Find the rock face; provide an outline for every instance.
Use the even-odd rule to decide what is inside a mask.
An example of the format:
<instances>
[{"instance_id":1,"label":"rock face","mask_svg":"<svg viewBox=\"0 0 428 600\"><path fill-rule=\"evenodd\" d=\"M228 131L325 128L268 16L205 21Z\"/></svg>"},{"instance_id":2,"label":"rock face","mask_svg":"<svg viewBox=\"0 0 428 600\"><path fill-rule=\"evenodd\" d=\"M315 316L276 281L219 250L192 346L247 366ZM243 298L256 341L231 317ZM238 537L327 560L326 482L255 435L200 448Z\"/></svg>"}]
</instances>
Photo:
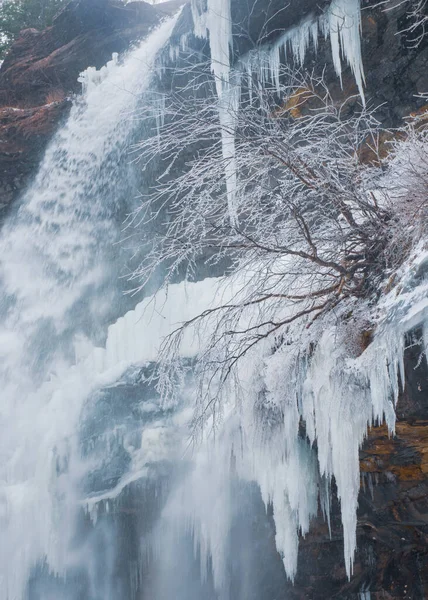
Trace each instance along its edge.
<instances>
[{"instance_id":1,"label":"rock face","mask_svg":"<svg viewBox=\"0 0 428 600\"><path fill-rule=\"evenodd\" d=\"M111 57L113 52L124 52L133 43L146 36L150 29L158 23L163 16L177 10L177 2L168 2L156 7L143 2L132 2L126 5L110 0L72 0L56 18L52 26L41 32L33 29L23 30L13 45L0 70L0 211L0 216L4 216L6 209L25 185L34 172L49 139L70 106L69 96L81 89L77 80L80 72L89 66L102 67Z\"/></svg>"},{"instance_id":2,"label":"rock face","mask_svg":"<svg viewBox=\"0 0 428 600\"><path fill-rule=\"evenodd\" d=\"M72 0L56 18L53 25L42 32L32 29L24 30L11 49L4 62L0 73L0 104L24 107L45 104L51 96L64 95L79 91L78 74L90 65L99 68L109 60L113 52L122 52L128 49L131 44L146 36L150 29L158 23L163 14L167 14L175 3L169 3L160 10L144 2L137 2L124 5L106 0Z\"/></svg>"},{"instance_id":3,"label":"rock face","mask_svg":"<svg viewBox=\"0 0 428 600\"><path fill-rule=\"evenodd\" d=\"M362 0L361 46L365 77L365 95L368 107L375 108L377 117L385 127L395 127L401 123L403 118L426 104L426 99L420 97L428 88L428 36L423 37L419 44L414 43L417 32L411 33L407 31L412 22L409 16L409 6L407 2L381 4L373 0ZM243 0L231 0L233 28L234 59L261 45L274 43L284 31L297 26L307 18L316 17L330 4L330 0L317 1L313 0L292 0L288 4L279 1L255 0L249 5ZM342 60L342 84L334 70L330 42L319 34L317 51L309 49L306 56L304 68L319 74L323 73L331 93L337 101L343 101L353 95L357 96L354 102L349 103L349 111L359 101L358 91L351 68ZM179 35L188 32L191 27L190 7L186 6L177 28ZM202 51L196 41L190 43L198 51ZM287 60L292 63L294 57L288 52Z\"/></svg>"},{"instance_id":4,"label":"rock face","mask_svg":"<svg viewBox=\"0 0 428 600\"><path fill-rule=\"evenodd\" d=\"M36 170L42 151L45 147L58 123L67 111L68 107L68 102L64 100L49 103L40 107L26 108L4 107L0 109L0 210L4 211L13 201L28 179Z\"/></svg>"},{"instance_id":5,"label":"rock face","mask_svg":"<svg viewBox=\"0 0 428 600\"><path fill-rule=\"evenodd\" d=\"M365 94L368 105L372 108L377 107L377 117L387 127L400 125L401 119L424 104L426 100L416 97L428 90L428 36L424 37L419 44L415 46L415 33L405 32L412 22L409 16L409 6L407 2L381 4L372 0L361 1L361 42L363 62L365 74ZM316 2L312 0L294 1L286 4L274 1L256 0L252 10L248 12L248 5L241 0L236 0L232 5L232 14L235 26L234 39L236 54L241 54L261 43L267 43L275 41L283 30L298 25L305 18L319 14L330 2L326 1ZM324 76L331 92L336 99L342 100L354 94L359 96L352 71L343 59L343 69L342 86L334 70L329 39L324 41L320 34L318 49L307 53L305 68L312 70L319 74L324 70Z\"/></svg>"},{"instance_id":6,"label":"rock face","mask_svg":"<svg viewBox=\"0 0 428 600\"><path fill-rule=\"evenodd\" d=\"M362 3L362 53L365 76L365 93L367 104L370 108L376 108L376 116L385 127L395 127L400 125L403 118L426 104L426 100L418 96L428 90L428 36L425 36L418 46L414 46L414 35L404 31L411 24L408 15L408 4L404 2L394 8L382 6L370 0ZM318 56L309 58L310 66L319 69L322 64L327 64L326 78L334 96L343 98L358 93L353 76L349 67L344 71L342 88L331 66L331 52L329 44L321 44Z\"/></svg>"}]
</instances>

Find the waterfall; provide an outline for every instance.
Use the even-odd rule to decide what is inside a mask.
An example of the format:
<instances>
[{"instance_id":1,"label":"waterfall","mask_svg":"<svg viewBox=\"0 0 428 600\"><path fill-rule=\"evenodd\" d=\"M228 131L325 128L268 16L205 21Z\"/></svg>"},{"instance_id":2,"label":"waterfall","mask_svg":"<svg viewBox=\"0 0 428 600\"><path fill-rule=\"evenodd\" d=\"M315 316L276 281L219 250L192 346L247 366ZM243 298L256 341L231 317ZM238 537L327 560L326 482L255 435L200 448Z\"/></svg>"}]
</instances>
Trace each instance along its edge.
<instances>
[{"instance_id":1,"label":"waterfall","mask_svg":"<svg viewBox=\"0 0 428 600\"><path fill-rule=\"evenodd\" d=\"M100 72L90 67L81 77L84 95L74 101L69 117L50 143L36 177L5 224L0 237L0 352L1 356L0 453L0 597L5 600L19 600L29 593L29 580L37 568L57 579L73 566L72 546L79 500L79 465L74 465L73 458L78 442L78 422L83 400L95 385L90 373L79 371L79 357L105 336L106 326L121 309L118 250L114 246L120 235L120 213L131 190L132 178L127 149L136 124L135 115L139 96L149 83L156 55L168 39L176 21L176 17L167 20L121 61L116 55ZM40 597L61 597L57 589L50 592L47 586ZM114 598L102 588L90 598ZM85 587L94 588L93 573ZM76 587L74 598L85 597Z\"/></svg>"}]
</instances>

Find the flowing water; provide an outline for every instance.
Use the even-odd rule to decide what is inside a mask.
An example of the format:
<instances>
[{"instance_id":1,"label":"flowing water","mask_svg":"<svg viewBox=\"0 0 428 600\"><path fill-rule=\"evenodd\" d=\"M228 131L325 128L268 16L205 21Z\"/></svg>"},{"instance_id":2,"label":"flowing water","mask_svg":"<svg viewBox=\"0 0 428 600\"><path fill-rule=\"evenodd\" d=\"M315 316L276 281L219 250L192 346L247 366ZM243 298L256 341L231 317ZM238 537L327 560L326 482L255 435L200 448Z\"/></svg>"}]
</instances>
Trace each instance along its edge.
<instances>
[{"instance_id":1,"label":"flowing water","mask_svg":"<svg viewBox=\"0 0 428 600\"><path fill-rule=\"evenodd\" d=\"M92 372L83 372L79 365L106 336L108 324L124 310L119 274L123 271L124 256L115 245L120 235L120 222L133 191L133 173L127 154L130 140L136 127L135 114L139 96L151 79L156 55L168 39L176 20L172 17L120 62L116 56L101 70L89 69L82 75L83 93L74 103L67 121L51 141L35 179L4 226L0 240L0 352L1 356L0 455L0 598L18 600L28 595L32 598L125 598L110 582L115 550L108 533L93 534L90 518L82 515L83 474L89 469L81 457L89 452L88 425L79 426L82 406L93 390L109 381L108 377L100 383ZM100 403L108 404L115 392L106 392ZM157 407L144 408L150 420ZM118 409L125 421L126 408L122 403ZM103 415L98 416L98 433L102 428ZM134 428L142 421L140 415L135 420Z\"/></svg>"},{"instance_id":2,"label":"flowing water","mask_svg":"<svg viewBox=\"0 0 428 600\"><path fill-rule=\"evenodd\" d=\"M173 409L162 407L149 379L160 340L172 324L197 312L215 295L215 282L172 286L169 298L142 301L134 311L122 293L129 254L119 246L123 216L131 209L139 178L129 158L129 147L140 125L136 116L139 98L151 81L159 51L166 43L178 17L170 18L121 61L116 55L101 71L90 68L80 76L84 92L73 103L69 117L52 140L34 180L3 227L0 239L0 363L1 393L0 416L0 598L6 600L194 600L227 597L248 600L273 597L285 578L280 559L274 548L272 522L266 518L259 491L252 484L232 484L225 471L212 468L203 453L190 470L188 453L191 383L185 383L181 399ZM230 494L237 498L240 510L231 515ZM191 358L195 352L193 341L189 339L184 354ZM218 546L204 545L205 527ZM227 513L228 519L217 520L219 510ZM214 566L210 557L213 549L219 558ZM222 523L231 523L230 532Z\"/></svg>"}]
</instances>

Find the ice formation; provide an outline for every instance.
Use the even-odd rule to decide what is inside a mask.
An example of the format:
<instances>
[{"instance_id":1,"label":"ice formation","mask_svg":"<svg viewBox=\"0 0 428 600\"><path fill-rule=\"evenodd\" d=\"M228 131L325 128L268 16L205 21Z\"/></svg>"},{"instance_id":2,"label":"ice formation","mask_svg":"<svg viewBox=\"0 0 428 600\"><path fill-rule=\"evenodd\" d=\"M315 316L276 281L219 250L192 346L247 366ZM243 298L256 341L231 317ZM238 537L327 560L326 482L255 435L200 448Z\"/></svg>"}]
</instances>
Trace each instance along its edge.
<instances>
[{"instance_id":1,"label":"ice formation","mask_svg":"<svg viewBox=\"0 0 428 600\"><path fill-rule=\"evenodd\" d=\"M221 590L226 579L227 533L230 529L232 516L231 483L235 475L244 481L257 483L266 506L272 504L276 528L276 543L288 575L292 580L296 574L299 536L309 532L311 518L317 515L319 501L328 520L329 510L329 484L334 476L341 505L346 570L350 576L356 544L356 512L360 485L359 464L359 449L371 426L385 421L392 435L395 427L395 406L399 391L399 381L404 381L404 336L406 332L426 322L428 314L428 283L417 278L428 259L421 245L402 270L401 294L391 292L381 303L377 334L368 349L356 358L349 354L340 326L333 321L323 332L310 362L303 360L287 345L272 354L269 344L249 356L240 367L239 380L245 395L245 403L238 403L232 389L223 408L222 424L214 440L207 429L207 437L194 457L194 468L170 498L163 516L164 527L188 528L194 537L203 573L211 561L217 588ZM198 283L171 285L166 296L146 300L110 327L106 349L95 349L85 362L89 372L118 373L131 365L155 359L157 349L153 339L164 336L178 324L235 296L242 282L224 279L208 279ZM187 330L181 349L182 357L201 354L210 335L209 323L202 333L198 328ZM305 423L308 441L300 438L299 427L301 419ZM267 429L263 425L263 419L267 416L271 423ZM234 476L230 469L232 455Z\"/></svg>"},{"instance_id":2,"label":"ice formation","mask_svg":"<svg viewBox=\"0 0 428 600\"><path fill-rule=\"evenodd\" d=\"M328 8L319 17L311 16L307 17L299 24L285 31L273 45L260 48L243 57L237 67L248 73L251 78L254 74L260 81L271 81L279 88L279 79L281 60L286 60L289 54L298 66L303 66L308 49L312 46L316 52L320 33L326 38L330 38L333 63L337 75L342 81L342 60L346 60L354 75L361 99L365 103L364 90L364 72L361 49L361 9L359 0L333 0Z\"/></svg>"},{"instance_id":3,"label":"ice formation","mask_svg":"<svg viewBox=\"0 0 428 600\"><path fill-rule=\"evenodd\" d=\"M238 74L232 74L230 55L233 49L232 24L230 0L207 0L206 10L200 8L196 0L192 0L191 4L195 35L205 38L209 36L211 59L211 68L214 76L218 99L218 108L222 139L222 149L225 168L225 182L227 193L230 220L232 225L237 225L237 215L235 203L237 180L237 174L235 154L235 142L236 114L239 102L239 88L235 80Z\"/></svg>"},{"instance_id":4,"label":"ice formation","mask_svg":"<svg viewBox=\"0 0 428 600\"><path fill-rule=\"evenodd\" d=\"M424 323L428 315L427 281L418 282L417 274L428 261L422 247L417 249L402 271L402 291L397 298L395 290L381 302L377 333L371 345L358 358L349 353L339 325L333 318L329 326L326 322L310 362L303 359L287 344L273 353L268 345L247 357L240 366L239 381L245 398L240 403L231 391L223 409L222 424L214 440L207 429L207 438L196 455L194 469L169 502L164 515L167 520L175 519L175 527L187 522L196 539L203 570L210 558L218 589L222 588L226 576L224 560L227 549L227 532L231 525L230 483L231 479L230 462L233 455L233 470L240 479L258 483L265 505L272 504L276 528L276 543L288 575L292 580L296 574L299 536L309 532L311 518L317 514L319 500L327 519L329 510L329 484L334 477L337 486L344 532L344 550L346 570L350 577L356 544L356 514L360 484L359 463L359 449L372 425L385 421L392 435L395 428L395 406L399 391L399 381L404 382L404 334L416 326ZM302 419L305 424L308 441L300 437L299 426ZM209 298L204 292L206 281L194 285L200 288L202 297ZM218 284L227 287L227 279Z\"/></svg>"},{"instance_id":5,"label":"ice formation","mask_svg":"<svg viewBox=\"0 0 428 600\"><path fill-rule=\"evenodd\" d=\"M361 50L361 9L359 0L334 0L325 14L323 26L325 34L330 36L333 61L337 75L341 78L342 67L341 64L341 56L347 61L355 77L358 89L361 97L364 103L364 93L363 89L364 79L364 71Z\"/></svg>"},{"instance_id":6,"label":"ice formation","mask_svg":"<svg viewBox=\"0 0 428 600\"><path fill-rule=\"evenodd\" d=\"M211 68L214 75L218 99L218 109L221 128L223 157L225 165L225 177L231 225L237 225L236 199L237 179L235 144L236 114L239 109L239 99L242 76L247 75L251 94L252 79L254 74L262 83L269 79L279 88L281 59L287 60L289 52L299 67L303 65L307 51L311 44L316 51L320 32L326 37L330 37L333 64L337 75L342 82L342 60L346 60L354 75L362 102L365 103L364 88L364 72L361 49L361 15L360 0L334 0L320 17L306 17L300 24L285 31L271 47L262 47L250 52L232 68L230 58L233 47L232 25L230 0L207 0L206 9L196 0L192 0L191 5L195 36L209 38L211 58Z\"/></svg>"},{"instance_id":7,"label":"ice formation","mask_svg":"<svg viewBox=\"0 0 428 600\"><path fill-rule=\"evenodd\" d=\"M207 0L206 8L202 7L196 0L192 0L191 5L195 36L203 38L209 37L211 58L211 68L215 78L218 96L220 98L224 89L228 85L231 65L230 54L233 48L231 11L230 0Z\"/></svg>"},{"instance_id":8,"label":"ice formation","mask_svg":"<svg viewBox=\"0 0 428 600\"><path fill-rule=\"evenodd\" d=\"M310 361L304 360L287 345L272 353L269 343L247 357L240 366L239 379L245 401L239 402L232 389L222 409L221 425L214 437L208 423L204 440L192 459L194 465L188 475L172 493L163 512L158 540L168 540L160 552L168 554L171 531L189 531L194 538L203 574L211 564L216 586L220 594L227 579L228 536L233 516L232 484L234 479L258 483L265 506L272 505L276 529L276 544L290 580L296 575L299 536L309 532L311 518L317 515L319 502L328 520L329 508L329 484L334 476L341 505L346 570L350 576L356 544L356 512L360 485L359 466L359 449L372 425L385 421L392 435L395 427L395 406L399 391L399 381L404 381L404 336L407 331L425 323L428 316L428 282L418 278L428 259L421 245L402 269L399 296L394 290L381 302L377 332L372 344L358 358L349 354L340 326L333 320L324 329ZM171 285L166 296L146 300L110 327L105 349L94 349L84 362L88 373L98 372L98 377L116 377L132 364L141 364L156 357L157 346L152 342L194 316L235 296L242 282L223 279ZM196 328L187 331L181 349L182 357L201 355L210 336L209 324L202 332ZM134 467L119 487L142 474ZM305 424L307 440L301 437L298 427L302 419ZM114 498L118 490L112 490L107 497Z\"/></svg>"}]
</instances>

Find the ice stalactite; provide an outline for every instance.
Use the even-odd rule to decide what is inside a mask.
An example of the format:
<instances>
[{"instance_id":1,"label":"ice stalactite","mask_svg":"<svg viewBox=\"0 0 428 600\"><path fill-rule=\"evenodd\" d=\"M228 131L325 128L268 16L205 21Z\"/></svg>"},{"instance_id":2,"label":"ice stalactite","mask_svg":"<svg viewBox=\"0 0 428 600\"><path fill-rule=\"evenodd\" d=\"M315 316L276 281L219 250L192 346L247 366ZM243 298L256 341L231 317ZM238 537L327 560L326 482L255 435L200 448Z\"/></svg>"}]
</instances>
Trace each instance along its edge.
<instances>
[{"instance_id":1,"label":"ice stalactite","mask_svg":"<svg viewBox=\"0 0 428 600\"><path fill-rule=\"evenodd\" d=\"M247 63L246 68L250 77L255 73L257 79L263 82L271 80L279 92L280 86L280 75L281 59L286 60L289 53L298 65L303 65L307 51L311 44L311 42L316 50L318 44L319 26L318 19L309 16L297 26L290 29L283 33L275 43L269 48L263 47L257 51L253 51L243 59L242 63Z\"/></svg>"},{"instance_id":2,"label":"ice stalactite","mask_svg":"<svg viewBox=\"0 0 428 600\"><path fill-rule=\"evenodd\" d=\"M211 58L211 68L214 75L218 98L218 107L222 136L222 149L225 167L225 175L229 213L231 224L236 226L237 220L236 191L237 187L237 174L235 145L236 125L236 113L239 109L240 88L242 76L247 74L250 86L253 73L262 82L269 79L279 88L281 58L290 54L298 65L302 66L311 43L316 51L320 32L330 38L333 62L336 73L342 82L342 61L346 60L354 75L361 99L365 104L364 87L364 72L361 49L361 27L360 0L333 0L327 10L319 17L307 17L300 24L285 31L270 48L259 48L241 59L233 69L229 58L233 47L232 24L230 0L207 0L207 7L203 7L195 0L191 3L195 36L209 38Z\"/></svg>"},{"instance_id":3,"label":"ice stalactite","mask_svg":"<svg viewBox=\"0 0 428 600\"><path fill-rule=\"evenodd\" d=\"M233 48L232 29L232 24L230 0L207 0L207 6L202 8L197 0L193 0L191 4L194 27L193 29L196 36L202 38L209 38L211 59L211 69L214 75L218 97L220 98L228 85L231 67L230 54Z\"/></svg>"},{"instance_id":4,"label":"ice stalactite","mask_svg":"<svg viewBox=\"0 0 428 600\"><path fill-rule=\"evenodd\" d=\"M209 37L211 60L211 69L214 76L218 99L218 108L222 139L222 149L225 171L225 181L230 221L232 225L236 225L237 221L236 196L237 182L237 174L235 145L236 113L238 109L239 99L239 74L232 72L230 54L233 48L232 27L230 0L208 0L206 10L201 10L198 4L193 0L192 5L192 12L194 24L194 33L199 37Z\"/></svg>"},{"instance_id":5,"label":"ice stalactite","mask_svg":"<svg viewBox=\"0 0 428 600\"><path fill-rule=\"evenodd\" d=\"M353 72L361 99L365 103L364 90L364 72L361 48L361 15L360 0L333 0L325 12L318 17L312 16L307 17L297 25L285 31L273 45L262 47L251 52L241 59L239 67L242 71L246 72L251 79L254 74L262 83L269 80L274 83L279 91L279 79L281 60L286 60L289 55L299 67L303 65L308 51L311 46L317 51L319 34L323 34L325 38L330 38L333 64L336 73L342 81L342 65L343 59L347 62Z\"/></svg>"},{"instance_id":6,"label":"ice stalactite","mask_svg":"<svg viewBox=\"0 0 428 600\"><path fill-rule=\"evenodd\" d=\"M325 34L330 36L333 61L336 73L342 80L342 62L341 57L346 60L354 75L359 92L364 103L364 70L362 61L361 44L361 13L360 0L333 0L325 15L323 23Z\"/></svg>"},{"instance_id":7,"label":"ice stalactite","mask_svg":"<svg viewBox=\"0 0 428 600\"><path fill-rule=\"evenodd\" d=\"M219 99L219 117L222 135L222 151L224 162L229 216L231 225L237 225L237 212L236 201L237 179L237 171L235 147L236 114L238 109L239 97L239 86L233 81L229 81L226 85L222 84L222 93Z\"/></svg>"}]
</instances>

